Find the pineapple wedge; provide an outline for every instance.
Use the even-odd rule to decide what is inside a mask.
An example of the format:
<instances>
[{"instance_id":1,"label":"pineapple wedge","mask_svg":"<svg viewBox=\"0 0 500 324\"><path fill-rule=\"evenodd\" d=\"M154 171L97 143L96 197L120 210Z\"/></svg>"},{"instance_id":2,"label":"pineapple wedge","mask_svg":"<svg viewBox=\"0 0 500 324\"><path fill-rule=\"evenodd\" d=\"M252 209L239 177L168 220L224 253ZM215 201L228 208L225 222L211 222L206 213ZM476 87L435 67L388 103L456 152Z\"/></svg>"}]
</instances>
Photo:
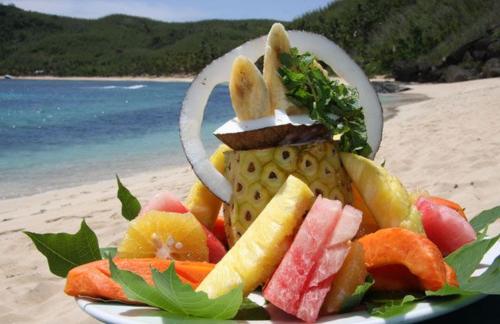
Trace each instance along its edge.
<instances>
[{"instance_id":1,"label":"pineapple wedge","mask_svg":"<svg viewBox=\"0 0 500 324\"><path fill-rule=\"evenodd\" d=\"M311 207L314 201L314 194L305 183L293 176L289 176L277 193L243 235L202 282L196 291L205 291L210 298L216 298L228 292L232 289L241 284L243 285L243 292L245 296L270 277L283 257L290 243L290 239L298 228L304 216Z\"/></svg>"},{"instance_id":2,"label":"pineapple wedge","mask_svg":"<svg viewBox=\"0 0 500 324\"><path fill-rule=\"evenodd\" d=\"M189 211L204 225L211 230L214 225L222 204L221 200L212 193L201 181L197 180L191 189L186 200L186 205ZM227 146L223 144L218 147L218 148L212 155L210 159L211 162L218 171L222 173L225 165L224 158L224 153L231 149Z\"/></svg>"},{"instance_id":3,"label":"pineapple wedge","mask_svg":"<svg viewBox=\"0 0 500 324\"><path fill-rule=\"evenodd\" d=\"M386 169L372 161L359 155L350 153L341 153L340 156L346 171L358 189L361 195L381 228L394 227L402 227L419 233L423 232L420 215L413 205L409 194L398 178L389 174Z\"/></svg>"}]
</instances>

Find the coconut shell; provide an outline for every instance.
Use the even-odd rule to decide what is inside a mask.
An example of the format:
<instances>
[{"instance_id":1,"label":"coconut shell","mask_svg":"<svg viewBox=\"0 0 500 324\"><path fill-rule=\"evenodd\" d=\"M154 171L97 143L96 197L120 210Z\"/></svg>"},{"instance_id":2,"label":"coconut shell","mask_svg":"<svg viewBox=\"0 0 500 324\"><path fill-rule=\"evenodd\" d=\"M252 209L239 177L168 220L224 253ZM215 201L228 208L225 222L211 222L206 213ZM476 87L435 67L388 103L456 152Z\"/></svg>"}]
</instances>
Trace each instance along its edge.
<instances>
[{"instance_id":1,"label":"coconut shell","mask_svg":"<svg viewBox=\"0 0 500 324\"><path fill-rule=\"evenodd\" d=\"M257 129L230 133L214 133L217 138L234 150L242 150L263 149L267 148L293 144L301 144L320 140L331 139L331 134L327 128L321 124L303 125L284 124Z\"/></svg>"}]
</instances>

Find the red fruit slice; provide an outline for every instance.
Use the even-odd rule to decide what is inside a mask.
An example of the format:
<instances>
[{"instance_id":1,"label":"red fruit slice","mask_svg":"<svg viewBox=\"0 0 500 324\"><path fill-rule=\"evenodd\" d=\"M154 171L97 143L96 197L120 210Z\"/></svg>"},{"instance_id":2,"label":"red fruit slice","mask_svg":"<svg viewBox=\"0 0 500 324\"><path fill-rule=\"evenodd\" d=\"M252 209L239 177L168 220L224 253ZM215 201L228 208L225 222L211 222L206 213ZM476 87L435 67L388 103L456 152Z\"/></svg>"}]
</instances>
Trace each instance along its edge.
<instances>
[{"instance_id":1,"label":"red fruit slice","mask_svg":"<svg viewBox=\"0 0 500 324\"><path fill-rule=\"evenodd\" d=\"M351 244L349 240L355 236L359 229L362 218L362 212L348 205L346 205L342 211L341 215L335 227L328 243L323 251L315 267L304 290L296 317L308 322L314 322L317 318L323 302L331 288L334 276L341 268L348 254Z\"/></svg>"},{"instance_id":2,"label":"red fruit slice","mask_svg":"<svg viewBox=\"0 0 500 324\"><path fill-rule=\"evenodd\" d=\"M319 253L325 246L341 214L342 206L341 201L334 201L320 197L317 198L298 231L290 247L270 280L264 290L264 297L273 304L288 313L296 315L300 304L300 299L304 289L305 283L309 274L313 269L314 265L319 259Z\"/></svg>"},{"instance_id":3,"label":"red fruit slice","mask_svg":"<svg viewBox=\"0 0 500 324\"><path fill-rule=\"evenodd\" d=\"M155 210L168 212L185 213L190 212L179 199L173 194L167 191L165 191L154 196L141 210L140 216L147 212L151 210ZM207 244L209 252L209 262L213 263L217 263L226 254L226 250L223 244L216 238L214 234L210 231L202 224L202 226L207 236Z\"/></svg>"},{"instance_id":4,"label":"red fruit slice","mask_svg":"<svg viewBox=\"0 0 500 324\"><path fill-rule=\"evenodd\" d=\"M146 205L142 207L139 216L141 216L151 210L180 213L185 213L189 211L178 198L173 194L167 191L165 191L155 195Z\"/></svg>"},{"instance_id":5,"label":"red fruit slice","mask_svg":"<svg viewBox=\"0 0 500 324\"><path fill-rule=\"evenodd\" d=\"M436 204L446 206L456 211L466 220L467 220L464 210L460 205L454 202L441 197L435 196L424 197Z\"/></svg>"},{"instance_id":6,"label":"red fruit slice","mask_svg":"<svg viewBox=\"0 0 500 324\"><path fill-rule=\"evenodd\" d=\"M219 216L216 220L212 231L213 233L217 238L223 245L227 246L227 239L225 231L225 227L224 220L223 216Z\"/></svg>"},{"instance_id":7,"label":"red fruit slice","mask_svg":"<svg viewBox=\"0 0 500 324\"><path fill-rule=\"evenodd\" d=\"M424 197L420 197L417 201L416 206L422 215L422 222L426 235L433 243L437 245L443 255L447 255L464 245L476 239L476 233L470 224L455 210L446 206L434 203L433 201Z\"/></svg>"},{"instance_id":8,"label":"red fruit slice","mask_svg":"<svg viewBox=\"0 0 500 324\"><path fill-rule=\"evenodd\" d=\"M362 216L360 212L347 205L341 212L341 202L318 197L299 230L290 248L264 290L264 297L273 304L286 312L294 315L303 320L310 322L315 321L326 295L330 289L334 274L340 269L349 250L348 240L354 237L359 227Z\"/></svg>"}]
</instances>

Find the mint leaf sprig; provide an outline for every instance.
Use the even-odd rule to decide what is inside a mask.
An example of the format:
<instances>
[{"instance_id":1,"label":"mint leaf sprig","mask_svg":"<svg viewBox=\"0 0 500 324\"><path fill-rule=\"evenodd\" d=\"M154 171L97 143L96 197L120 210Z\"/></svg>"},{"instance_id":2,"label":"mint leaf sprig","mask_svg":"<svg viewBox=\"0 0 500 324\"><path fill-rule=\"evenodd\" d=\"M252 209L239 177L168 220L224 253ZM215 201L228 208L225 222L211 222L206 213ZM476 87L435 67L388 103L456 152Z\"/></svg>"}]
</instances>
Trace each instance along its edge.
<instances>
[{"instance_id":1,"label":"mint leaf sprig","mask_svg":"<svg viewBox=\"0 0 500 324\"><path fill-rule=\"evenodd\" d=\"M353 152L367 157L372 151L367 141L367 134L363 111L358 102L358 94L356 90L337 81L329 79L318 66L314 56L308 52L299 55L297 48L292 48L289 53L281 53L280 58L282 65L278 71L287 90L287 97L297 106L307 108L311 119L319 122L329 129L334 137L340 136L340 150L346 152Z\"/></svg>"}]
</instances>

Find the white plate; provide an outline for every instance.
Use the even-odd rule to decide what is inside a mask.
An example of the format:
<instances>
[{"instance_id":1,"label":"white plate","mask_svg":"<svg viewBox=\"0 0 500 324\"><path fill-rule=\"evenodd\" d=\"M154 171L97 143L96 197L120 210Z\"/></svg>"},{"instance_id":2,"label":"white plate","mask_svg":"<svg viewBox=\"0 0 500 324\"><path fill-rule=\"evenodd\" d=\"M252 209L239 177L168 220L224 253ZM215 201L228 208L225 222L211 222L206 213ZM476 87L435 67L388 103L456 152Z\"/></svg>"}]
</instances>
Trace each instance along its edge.
<instances>
[{"instance_id":1,"label":"white plate","mask_svg":"<svg viewBox=\"0 0 500 324\"><path fill-rule=\"evenodd\" d=\"M268 304L265 306L272 320L268 321L256 320L222 321L202 319L182 319L174 318L157 309L143 306L134 306L115 303L103 302L82 298L75 298L79 307L91 316L103 322L107 323L140 324L138 323L158 324L182 322L183 323L193 322L204 323L235 323L240 322L263 323L269 323L273 321L280 322L298 322L295 318L287 315L281 311ZM435 299L431 301L421 301L411 310L403 315L396 316L386 319L369 315L366 311L361 311L329 316L323 316L318 319L318 323L355 324L353 323L366 324L393 323L400 322L410 323L420 321L448 313L470 304L484 297L480 296L459 297L457 298ZM473 275L480 275L500 254L500 241L486 254L481 263L481 267ZM264 301L261 295L254 293L248 297L255 302L262 305Z\"/></svg>"}]
</instances>

